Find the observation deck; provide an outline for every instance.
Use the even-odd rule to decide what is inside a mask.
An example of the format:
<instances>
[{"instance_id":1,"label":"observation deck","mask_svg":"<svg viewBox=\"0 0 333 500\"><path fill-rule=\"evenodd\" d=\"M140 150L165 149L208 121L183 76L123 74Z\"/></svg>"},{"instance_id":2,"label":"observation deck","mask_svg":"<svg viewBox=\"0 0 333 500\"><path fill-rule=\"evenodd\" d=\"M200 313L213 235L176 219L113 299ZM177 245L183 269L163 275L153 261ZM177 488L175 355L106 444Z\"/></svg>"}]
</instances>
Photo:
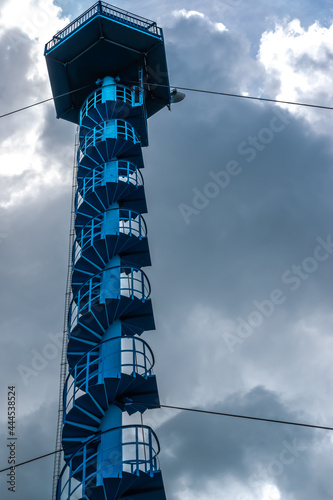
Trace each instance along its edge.
<instances>
[{"instance_id":1,"label":"observation deck","mask_svg":"<svg viewBox=\"0 0 333 500\"><path fill-rule=\"evenodd\" d=\"M56 109L57 117L78 124L80 118L79 113L83 103L88 95L99 87L97 82L107 76L112 76L131 86L135 85L145 89L144 106L148 118L171 102L168 74L163 35L163 31L152 21L99 1L53 37L45 46L45 55Z\"/></svg>"}]
</instances>

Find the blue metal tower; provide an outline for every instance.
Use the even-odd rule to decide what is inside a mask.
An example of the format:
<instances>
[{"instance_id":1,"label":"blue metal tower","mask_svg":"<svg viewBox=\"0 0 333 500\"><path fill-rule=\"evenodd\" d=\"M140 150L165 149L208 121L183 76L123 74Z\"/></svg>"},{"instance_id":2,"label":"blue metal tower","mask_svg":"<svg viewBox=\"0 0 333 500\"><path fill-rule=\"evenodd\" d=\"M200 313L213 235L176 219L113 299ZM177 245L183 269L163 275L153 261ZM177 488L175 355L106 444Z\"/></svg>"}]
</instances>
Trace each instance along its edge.
<instances>
[{"instance_id":1,"label":"blue metal tower","mask_svg":"<svg viewBox=\"0 0 333 500\"><path fill-rule=\"evenodd\" d=\"M59 476L56 496L57 500L73 499L110 500L125 498L135 500L165 500L162 478L157 459L159 448L157 437L150 427L142 425L123 425L123 411L131 414L160 406L155 376L151 373L155 359L147 343L140 338L142 332L155 329L148 279L142 268L150 265L146 225L142 214L147 211L142 174L143 163L142 146L148 146L147 118L171 103L171 98L162 30L155 23L101 2L97 3L55 36L46 46L45 54L58 117L80 125L77 157L77 188L75 198L75 236L72 254L71 301L69 306L67 355L68 375L64 383L62 439L65 465Z\"/></svg>"}]
</instances>

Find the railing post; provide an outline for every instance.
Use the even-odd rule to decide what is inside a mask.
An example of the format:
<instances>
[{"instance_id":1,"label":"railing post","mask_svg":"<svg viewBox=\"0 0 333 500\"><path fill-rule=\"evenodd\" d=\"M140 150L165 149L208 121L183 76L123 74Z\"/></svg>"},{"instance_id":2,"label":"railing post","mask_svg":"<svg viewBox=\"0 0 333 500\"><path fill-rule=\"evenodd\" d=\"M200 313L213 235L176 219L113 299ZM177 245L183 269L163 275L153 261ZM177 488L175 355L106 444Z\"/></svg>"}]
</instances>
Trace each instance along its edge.
<instances>
[{"instance_id":1,"label":"railing post","mask_svg":"<svg viewBox=\"0 0 333 500\"><path fill-rule=\"evenodd\" d=\"M130 165L128 161L126 162L127 178L127 183L129 183L130 173L130 168L129 164Z\"/></svg>"},{"instance_id":2,"label":"railing post","mask_svg":"<svg viewBox=\"0 0 333 500\"><path fill-rule=\"evenodd\" d=\"M82 476L82 495L85 495L85 491L86 473L86 457L87 455L86 450L86 446L84 446L83 451L83 460L82 469L83 467Z\"/></svg>"},{"instance_id":3,"label":"railing post","mask_svg":"<svg viewBox=\"0 0 333 500\"><path fill-rule=\"evenodd\" d=\"M90 362L90 351L87 356L86 374L85 387L85 392L88 393L89 386L88 379L89 370Z\"/></svg>"},{"instance_id":4,"label":"railing post","mask_svg":"<svg viewBox=\"0 0 333 500\"><path fill-rule=\"evenodd\" d=\"M133 369L133 373L136 373L136 355L135 340L136 339L132 338L132 359Z\"/></svg>"},{"instance_id":5,"label":"railing post","mask_svg":"<svg viewBox=\"0 0 333 500\"><path fill-rule=\"evenodd\" d=\"M71 494L71 488L72 472L72 460L70 460L70 465L68 484L68 498L70 498Z\"/></svg>"},{"instance_id":6,"label":"railing post","mask_svg":"<svg viewBox=\"0 0 333 500\"><path fill-rule=\"evenodd\" d=\"M145 377L147 374L147 361L146 350L146 346L143 342L143 351L144 365Z\"/></svg>"},{"instance_id":7,"label":"railing post","mask_svg":"<svg viewBox=\"0 0 333 500\"><path fill-rule=\"evenodd\" d=\"M134 299L134 271L132 267L131 270L131 298Z\"/></svg>"},{"instance_id":8,"label":"railing post","mask_svg":"<svg viewBox=\"0 0 333 500\"><path fill-rule=\"evenodd\" d=\"M90 279L89 284L89 304L88 311L92 310L91 309L92 293L92 279Z\"/></svg>"},{"instance_id":9,"label":"railing post","mask_svg":"<svg viewBox=\"0 0 333 500\"><path fill-rule=\"evenodd\" d=\"M136 463L137 475L139 475L139 445L138 430L138 426L136 426L135 428L135 432L136 450Z\"/></svg>"},{"instance_id":10,"label":"railing post","mask_svg":"<svg viewBox=\"0 0 333 500\"><path fill-rule=\"evenodd\" d=\"M151 430L148 431L149 439L148 437L149 447L149 458L150 476L153 477L153 472L154 474L153 467L153 457L152 440L152 434Z\"/></svg>"}]
</instances>

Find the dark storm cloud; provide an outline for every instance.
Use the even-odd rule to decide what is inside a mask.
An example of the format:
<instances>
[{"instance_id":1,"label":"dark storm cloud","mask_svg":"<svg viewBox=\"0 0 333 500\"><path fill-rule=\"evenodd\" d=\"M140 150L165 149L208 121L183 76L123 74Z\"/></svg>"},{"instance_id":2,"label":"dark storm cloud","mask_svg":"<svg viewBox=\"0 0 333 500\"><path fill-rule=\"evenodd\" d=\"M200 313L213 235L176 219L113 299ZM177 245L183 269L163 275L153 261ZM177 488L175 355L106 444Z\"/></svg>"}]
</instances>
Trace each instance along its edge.
<instances>
[{"instance_id":1,"label":"dark storm cloud","mask_svg":"<svg viewBox=\"0 0 333 500\"><path fill-rule=\"evenodd\" d=\"M161 457L165 481L168 486L169 500L181 499L184 483L192 492L202 496L207 489L207 482L219 484L220 498L224 499L230 479L235 479L245 486L250 495L255 481L276 484L281 492L281 498L285 498L284 494L292 494L295 498L310 499L315 498L318 491L327 492L319 498L329 498L328 493L332 485L329 474L322 485L313 485L313 466L311 458L317 447L316 440L323 443L326 437L312 430L210 415L181 412L158 429L163 452ZM224 401L214 406L211 410L216 411L285 420L296 421L299 415L292 414L282 402L280 396L257 386L248 393L232 395ZM323 465L327 456L327 450L323 447L320 461Z\"/></svg>"},{"instance_id":2,"label":"dark storm cloud","mask_svg":"<svg viewBox=\"0 0 333 500\"><path fill-rule=\"evenodd\" d=\"M64 224L70 207L70 189L63 194L58 191L45 195L41 193L36 201L28 201L22 206L10 211L6 211L6 226L7 236L1 246L1 253L2 257L0 262L3 288L6 292L3 297L3 303L6 313L6 317L2 316L2 320L10 318L16 321L21 318L21 329L14 334L16 341L21 340L24 346L36 341L42 331L54 327L54 322L61 326L61 320L58 316L63 306L62 296L65 284L67 249L69 223ZM25 321L34 326L34 332L24 332L22 328ZM59 281L57 277L63 276Z\"/></svg>"},{"instance_id":3,"label":"dark storm cloud","mask_svg":"<svg viewBox=\"0 0 333 500\"><path fill-rule=\"evenodd\" d=\"M1 255L0 263L2 280L1 294L2 312L0 322L1 339L0 361L2 372L1 403L4 409L6 383L15 384L17 389L17 419L18 459L22 461L53 450L55 445L55 439L60 353L59 340L62 329L68 245L70 198L70 189L64 193L57 189L51 189L40 193L36 201L28 200L14 208L1 211L2 219L5 223L6 238L1 241L0 249ZM26 500L50 498L53 466L53 457L17 469L17 498ZM1 465L6 466L6 447L1 446ZM6 484L2 483L2 498L8 500ZM1 429L7 429L4 421ZM4 433L2 441L7 438Z\"/></svg>"},{"instance_id":4,"label":"dark storm cloud","mask_svg":"<svg viewBox=\"0 0 333 500\"><path fill-rule=\"evenodd\" d=\"M287 0L280 0L280 2L260 0L254 3L249 3L245 0L236 1L234 6L228 0L225 2L215 2L211 3L211 16L215 18L220 18L229 28L245 35L251 42L251 52L254 58L258 49L261 36L263 32L274 28L276 21L282 22L285 20L299 19L303 27L307 28L317 20L324 26L330 25L332 14L332 6L329 0L324 0L319 2L297 0L290 2ZM229 4L228 8L225 7Z\"/></svg>"},{"instance_id":5,"label":"dark storm cloud","mask_svg":"<svg viewBox=\"0 0 333 500\"><path fill-rule=\"evenodd\" d=\"M147 272L151 278L158 334L149 340L154 348L158 362L159 384L163 401L188 402L202 394L208 394L208 399L243 385L247 374L261 373L268 385L274 381L276 372L287 389L289 380L299 373L300 381L293 387L302 392L303 404L311 404L311 395L317 392L316 366L312 361L308 364L312 343L295 329L296 322L314 313L325 316L330 310L332 257L318 264L318 269L301 279L297 290L291 290L291 283L282 282L282 276L288 273L289 280L294 265L302 265L304 259L312 258L319 238L332 238L329 214L332 208L330 189L331 148L328 141L311 132L308 126L284 110L275 115L276 107L221 97L202 96L188 92L185 101L174 107L172 113L164 113L163 119L150 120L150 148L145 153L147 167L145 173L149 213L147 217L153 262L153 268ZM220 67L208 51L210 37L203 42L195 36L203 22L197 18L179 21L169 38L180 38L185 29L193 47L187 50L186 43L167 45L171 81L195 81L196 88L216 88L216 72L224 73L219 82L228 81L229 76L222 57ZM188 440L178 450L177 443L182 431L173 438L171 421L168 430L171 441L169 451L177 456L185 455L178 465L170 466L168 485L174 485L174 475L189 476L189 485L195 479L191 472L194 468L198 478L202 478L201 468L209 472L205 465L194 464L188 456L200 458L202 446L209 453L219 449L228 472L233 466L237 450L242 449L235 474L241 484L251 471L250 462L260 441L259 435L253 438L253 448L246 439L243 448L237 432L233 445L226 441L215 447L214 437L202 442L195 453L190 445L203 433L195 426L193 430L184 414L184 425L187 429ZM286 302L241 344L235 354L231 355L222 340L224 324L216 329L214 315L237 322L239 316L246 318L254 309L253 301L264 302L277 287L285 294ZM328 498L329 486L319 487L315 479L302 487L302 475L322 477L321 466L326 470L325 459L311 462L312 452L306 455L310 465L279 479L279 485L286 498L289 493L297 498ZM230 160L237 160L242 170L240 174L231 178L228 186L219 190L218 195L201 202L201 207L187 225L179 209L180 202L193 207L194 190L203 194L208 183L214 181L210 174L225 171ZM243 44L234 45L233 60L229 62L233 75L241 74L241 67L251 83L261 70L247 59ZM220 55L227 53L234 38L228 33L210 35L221 44ZM230 78L235 93L241 90L241 80ZM268 440L261 444L262 455L271 453ZM325 330L317 320L318 339L326 335ZM194 59L205 62L205 71L201 74ZM258 411L265 410L264 399L258 401ZM208 480L201 483L203 492L207 487ZM162 432L162 449L167 444ZM290 407L300 407L296 402L290 402ZM212 469L220 477L215 464ZM305 348L300 349L300 337ZM320 356L320 342L316 356ZM177 499L177 485L173 494ZM196 325L197 318L204 319Z\"/></svg>"},{"instance_id":6,"label":"dark storm cloud","mask_svg":"<svg viewBox=\"0 0 333 500\"><path fill-rule=\"evenodd\" d=\"M317 60L312 56L308 54L303 54L297 57L293 55L291 62L296 71L298 70L304 72L312 72L314 73L320 71L325 72L329 66L329 65L333 60L333 51L328 49L328 48L324 46L319 49L321 57L321 60Z\"/></svg>"},{"instance_id":7,"label":"dark storm cloud","mask_svg":"<svg viewBox=\"0 0 333 500\"><path fill-rule=\"evenodd\" d=\"M12 196L17 192L22 190L22 186L25 186L37 179L37 174L31 170L30 170L28 165L26 165L27 169L20 174L13 176L3 176L1 179L1 183L2 189L0 195L0 199L1 203L5 204L9 203ZM2 167L9 167L3 164ZM8 224L8 220L5 222Z\"/></svg>"},{"instance_id":8,"label":"dark storm cloud","mask_svg":"<svg viewBox=\"0 0 333 500\"><path fill-rule=\"evenodd\" d=\"M271 133L275 107L227 98L188 93L185 101L151 119L149 125L151 147L145 151L146 167L144 172L149 212L147 216L153 267L147 271L151 279L157 331L144 337L154 348L162 401L189 403L206 398L212 408L289 419L306 416L295 410L303 407L315 418L319 412L326 418L329 411L323 402L329 394L319 381L324 354L330 351L323 342L329 328L326 314L330 307L332 258L322 262L294 293L280 280L283 274L313 255L317 237L326 238L331 230L328 214L331 210L331 153L329 141L313 134L308 126L284 110L275 124L281 131ZM31 367L34 349L41 353L48 333L58 333L62 326L70 202L70 180L67 188L45 187L36 200L30 199L3 212L5 238L0 243L3 304L1 319L2 344L1 363L4 373L16 381L20 390L20 405L32 414L21 416L22 458L54 446L55 424L55 406L32 411L32 404L57 400L58 361L54 359L25 385L17 370L19 364ZM185 477L204 492L211 476L223 487L227 483L226 472L243 484L254 472L256 463L266 479L267 464L282 464L283 472L272 477L281 490L283 499L330 499L329 460L321 436L284 428L274 429L267 424L237 422L203 417L184 413L176 416L159 429L163 449L162 464L167 489L174 500L181 497L180 479ZM169 16L171 26L165 30L171 83L239 92L256 87L263 74L261 67L250 54L258 40L251 40L234 32L216 32L209 21L196 17L174 20ZM239 315L247 316L254 308L252 300L266 300L274 288L281 288L289 300L231 356L223 339L224 319L235 321ZM7 57L8 38L2 37L0 50L9 77L2 79L2 106L6 110L32 99L35 86L26 77L32 62L29 41L15 57ZM56 120L52 106L47 106L41 127L38 150L47 171L49 158L59 162L63 176L72 165L73 126ZM230 178L229 184L186 222L178 207L182 203L193 208L194 189L203 194L213 172L226 171L228 161L239 162L242 172ZM41 462L43 481L39 495L32 485L40 482L40 470L32 465L21 474L22 485L27 483L27 500L49 498L53 462ZM243 3L237 12L223 4L225 14L249 25L252 17L264 24L265 14L274 4L261 5L261 16L257 16L257 7ZM123 2L122 7L148 16L149 9L190 8L200 10L200 2L188 2L183 5ZM318 313L323 322L317 321L317 342L294 332L297 320ZM306 448L291 464L283 464L279 457L285 448L283 442L292 443L295 437L304 440ZM290 398L287 405L269 386L275 385L296 388L301 402ZM15 126L30 122L28 116L21 114L12 122L1 123L1 138L9 137ZM15 184L26 184L36 179L31 172L12 178L12 186L4 184L3 201ZM239 394L260 377L267 387ZM319 391L322 395L321 406L305 407ZM222 3L204 5L219 12ZM230 26L224 18L217 15L211 18ZM259 140L259 149L251 144L253 137ZM38 434L35 422L44 423ZM81 2L83 10L92 4Z\"/></svg>"},{"instance_id":9,"label":"dark storm cloud","mask_svg":"<svg viewBox=\"0 0 333 500\"><path fill-rule=\"evenodd\" d=\"M71 123L56 119L56 116L53 101L44 110L44 118L37 144L37 153L43 158L43 162L46 170L52 166L57 169L57 171L63 179L71 180L71 174L74 158L74 142L76 130L76 126Z\"/></svg>"},{"instance_id":10,"label":"dark storm cloud","mask_svg":"<svg viewBox=\"0 0 333 500\"><path fill-rule=\"evenodd\" d=\"M168 266L157 266L159 283L182 281L182 287L177 286L174 293L182 296L182 306L192 299L192 294L186 293L185 288L197 291L196 299L234 313L248 306L248 302L281 286L281 277L292 266L313 255L317 237L327 238L330 233L329 211L332 205L328 181L331 176L330 146L328 142L309 132L307 126L285 111L276 109L275 105L261 105L224 97L202 96L189 92L184 102L170 114L165 113L164 120L150 122L150 141L159 147L146 150L146 178L149 206L154 217L150 225L150 233L157 234L163 240L156 258L162 263L168 262ZM205 60L207 67L200 79L199 69L195 79L199 88L207 88L207 82L214 78L216 64L209 66L209 51L193 38L192 56L186 51L169 49L173 79L177 82L179 69L185 66L188 79L193 59ZM332 259L319 266L309 282L321 283L322 290L320 300L327 301L329 286L327 270L332 268ZM239 175L231 176L227 187L218 186L216 179L231 161L237 162ZM242 44L235 50L233 67L240 68L243 57ZM232 39L228 33L219 34L223 54ZM164 300L168 303L171 297L166 286ZM296 296L300 304L305 299L302 292ZM178 35L184 30L178 25L174 32ZM175 119L181 133L175 131ZM194 18L190 24L195 33ZM313 298L310 294L305 300L311 302ZM251 63L247 78L251 79ZM166 258L171 253L175 259ZM258 69L253 65L255 76Z\"/></svg>"},{"instance_id":11,"label":"dark storm cloud","mask_svg":"<svg viewBox=\"0 0 333 500\"><path fill-rule=\"evenodd\" d=\"M177 16L174 26L170 29L164 29L167 42L167 50L171 84L210 90L221 90L234 93L245 90L243 86L250 86L254 81L262 79L263 75L261 65L249 57L250 51L250 43L240 32L219 31L213 22L199 16L194 15L187 19L182 16ZM209 118L211 113L207 109ZM222 21L218 19L214 22ZM200 32L200 37L196 36Z\"/></svg>"},{"instance_id":12,"label":"dark storm cloud","mask_svg":"<svg viewBox=\"0 0 333 500\"><path fill-rule=\"evenodd\" d=\"M40 82L27 78L35 63L32 53L34 42L28 38L24 32L14 27L13 29L5 30L0 38L0 58L2 67L1 71L0 92L0 103L1 115L22 107L29 105L36 100L36 96L40 95L41 86ZM29 126L29 115L25 111L6 118L0 121L0 130L1 142L18 132L22 128L21 134L25 132Z\"/></svg>"},{"instance_id":13,"label":"dark storm cloud","mask_svg":"<svg viewBox=\"0 0 333 500\"><path fill-rule=\"evenodd\" d=\"M3 384L11 382L17 384L19 395L18 405L28 413L35 404L40 404L46 396L49 402L57 398L61 344L59 340L62 331L67 262L70 200L70 189L67 193L51 192L40 194L36 201L28 201L22 206L6 212L6 230L7 236L1 243L1 258L0 262L2 281L2 313L0 321L3 348L0 352L2 372L10 374Z\"/></svg>"}]
</instances>

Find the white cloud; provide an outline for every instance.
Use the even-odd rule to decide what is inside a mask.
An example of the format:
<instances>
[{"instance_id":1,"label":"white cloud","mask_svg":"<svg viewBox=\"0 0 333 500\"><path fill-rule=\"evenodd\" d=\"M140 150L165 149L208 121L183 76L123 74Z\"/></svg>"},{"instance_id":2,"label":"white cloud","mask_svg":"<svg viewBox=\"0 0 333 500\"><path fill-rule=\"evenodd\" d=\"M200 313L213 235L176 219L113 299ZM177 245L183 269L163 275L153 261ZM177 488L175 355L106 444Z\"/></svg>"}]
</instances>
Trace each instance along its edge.
<instances>
[{"instance_id":1,"label":"white cloud","mask_svg":"<svg viewBox=\"0 0 333 500\"><path fill-rule=\"evenodd\" d=\"M276 486L269 484L267 485L265 485L263 492L263 500L280 500L281 498L280 492Z\"/></svg>"},{"instance_id":2,"label":"white cloud","mask_svg":"<svg viewBox=\"0 0 333 500\"><path fill-rule=\"evenodd\" d=\"M266 80L262 89L265 96L275 97L280 100L295 101L330 106L332 105L333 91L331 82L333 70L333 24L328 28L323 27L317 22L313 23L308 29L303 28L299 20L295 19L289 22L277 23L274 30L264 32L261 38L260 48L258 54L258 59L263 65L266 71ZM331 113L326 111L318 111L304 107L288 106L290 111L298 116L304 117L318 131L322 132L327 130L328 120L331 120Z\"/></svg>"},{"instance_id":3,"label":"white cloud","mask_svg":"<svg viewBox=\"0 0 333 500\"><path fill-rule=\"evenodd\" d=\"M204 19L205 17L206 16L202 13L194 10L188 11L185 9L181 9L179 10L175 10L173 11L173 15L176 17L184 17L188 19L189 18L194 16L199 17Z\"/></svg>"},{"instance_id":4,"label":"white cloud","mask_svg":"<svg viewBox=\"0 0 333 500\"><path fill-rule=\"evenodd\" d=\"M173 12L173 16L177 18L182 17L188 19L195 17L193 18L200 18L204 20L210 25L212 29L221 32L228 31L228 30L225 25L221 22L214 22L209 19L204 13L198 11L192 10L181 9L179 10L174 10Z\"/></svg>"},{"instance_id":5,"label":"white cloud","mask_svg":"<svg viewBox=\"0 0 333 500\"><path fill-rule=\"evenodd\" d=\"M44 99L50 96L47 73L44 55L44 45L68 20L59 18L61 8L54 6L52 0L38 1L29 0L20 4L19 11L13 1L9 1L2 9L0 21L0 37L3 43L7 43L6 71L9 78L7 85L17 88L13 99L3 100L10 111ZM5 208L35 197L42 187L55 186L68 182L68 178L62 179L59 173L59 162L50 157L46 158L38 154L39 138L45 125L45 117L46 109L45 105L25 111L19 115L14 115L12 122L10 118L4 118L11 126L15 123L12 134L7 137L1 144L1 160L0 177L13 178L13 185L6 193L5 199L0 202L0 206ZM22 69L21 82L16 81L17 75L11 74L11 70L15 63L16 56L24 51L31 56L30 64ZM15 182L15 177L22 175L22 182ZM6 91L4 87L4 96Z\"/></svg>"}]
</instances>

